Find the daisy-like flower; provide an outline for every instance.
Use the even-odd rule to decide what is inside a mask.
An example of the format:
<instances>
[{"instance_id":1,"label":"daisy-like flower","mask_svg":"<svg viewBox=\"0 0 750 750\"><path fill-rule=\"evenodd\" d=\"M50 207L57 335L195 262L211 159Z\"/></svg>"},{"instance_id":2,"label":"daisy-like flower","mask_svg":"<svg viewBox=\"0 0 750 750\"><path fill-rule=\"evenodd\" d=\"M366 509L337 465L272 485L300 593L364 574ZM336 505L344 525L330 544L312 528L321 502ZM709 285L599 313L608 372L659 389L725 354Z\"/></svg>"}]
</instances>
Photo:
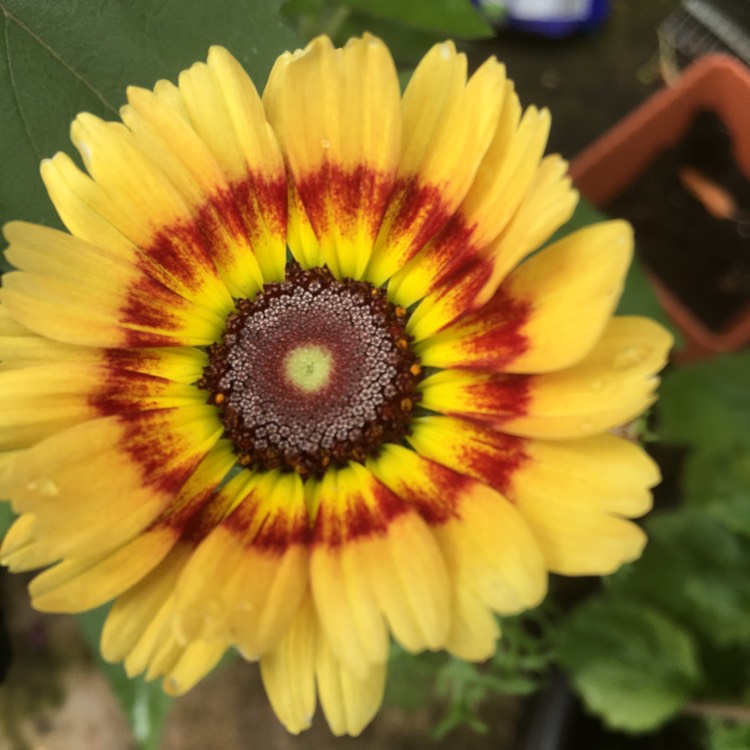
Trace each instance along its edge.
<instances>
[{"instance_id":1,"label":"daisy-like flower","mask_svg":"<svg viewBox=\"0 0 750 750\"><path fill-rule=\"evenodd\" d=\"M292 733L308 727L318 699L334 733L358 734L381 703L391 636L409 651L444 649L468 661L488 658L500 634L495 614L514 614L543 600L548 573L605 574L640 555L645 535L628 519L647 512L658 469L639 447L608 432L648 408L671 341L668 333L648 319L612 316L632 253L631 231L623 221L606 222L574 233L532 255L570 217L577 199L559 156L544 156L549 113L521 106L501 64L491 58L467 80L467 60L449 43L436 46L422 59L402 97L392 59L381 41L365 35L336 50L326 37L277 60L261 98L240 65L221 47L170 83L130 90L118 124L81 113L71 130L88 175L62 152L42 164L42 177L68 233L24 223L6 225L7 257L17 270L5 275L0 300L0 493L19 515L2 545L2 562L14 570L45 568L29 585L33 604L45 612L77 612L114 600L102 633L102 655L180 695L201 679L230 647L257 661L274 711Z\"/></svg>"}]
</instances>

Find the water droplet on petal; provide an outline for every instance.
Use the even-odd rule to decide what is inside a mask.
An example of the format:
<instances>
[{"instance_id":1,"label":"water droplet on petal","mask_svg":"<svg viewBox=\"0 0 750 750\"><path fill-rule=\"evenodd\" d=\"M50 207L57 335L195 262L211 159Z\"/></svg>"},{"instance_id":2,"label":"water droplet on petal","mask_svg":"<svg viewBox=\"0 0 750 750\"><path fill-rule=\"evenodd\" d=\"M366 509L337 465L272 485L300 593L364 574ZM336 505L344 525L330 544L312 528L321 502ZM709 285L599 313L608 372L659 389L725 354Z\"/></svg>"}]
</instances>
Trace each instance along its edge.
<instances>
[{"instance_id":1,"label":"water droplet on petal","mask_svg":"<svg viewBox=\"0 0 750 750\"><path fill-rule=\"evenodd\" d=\"M320 144L323 149L329 149L331 146L331 141L325 138L321 140Z\"/></svg>"},{"instance_id":2,"label":"water droplet on petal","mask_svg":"<svg viewBox=\"0 0 750 750\"><path fill-rule=\"evenodd\" d=\"M85 162L91 162L92 156L92 150L90 145L84 141L78 141L77 147L81 153L82 157Z\"/></svg>"},{"instance_id":3,"label":"water droplet on petal","mask_svg":"<svg viewBox=\"0 0 750 750\"><path fill-rule=\"evenodd\" d=\"M602 391L604 385L604 381L600 379L597 379L591 382L590 386L593 391L598 392Z\"/></svg>"},{"instance_id":4,"label":"water droplet on petal","mask_svg":"<svg viewBox=\"0 0 750 750\"><path fill-rule=\"evenodd\" d=\"M238 614L244 615L248 615L253 612L254 609L256 609L255 603L251 601L243 601L238 604L237 609Z\"/></svg>"},{"instance_id":5,"label":"water droplet on petal","mask_svg":"<svg viewBox=\"0 0 750 750\"><path fill-rule=\"evenodd\" d=\"M55 481L48 477L42 477L27 484L27 488L29 491L36 492L45 497L55 497L59 495L59 487Z\"/></svg>"},{"instance_id":6,"label":"water droplet on petal","mask_svg":"<svg viewBox=\"0 0 750 750\"><path fill-rule=\"evenodd\" d=\"M220 617L224 610L224 608L220 599L216 597L209 597L204 601L205 613L205 620L214 620Z\"/></svg>"},{"instance_id":7,"label":"water droplet on petal","mask_svg":"<svg viewBox=\"0 0 750 750\"><path fill-rule=\"evenodd\" d=\"M585 420L581 422L579 428L581 433L588 434L592 433L594 430L594 424L592 420Z\"/></svg>"},{"instance_id":8,"label":"water droplet on petal","mask_svg":"<svg viewBox=\"0 0 750 750\"><path fill-rule=\"evenodd\" d=\"M193 640L197 639L201 636L205 623L205 618L195 610L191 609L180 613L177 622L177 627L175 633L178 641L183 645Z\"/></svg>"},{"instance_id":9,"label":"water droplet on petal","mask_svg":"<svg viewBox=\"0 0 750 750\"><path fill-rule=\"evenodd\" d=\"M643 347L628 347L615 356L613 365L615 370L624 371L640 364L648 357L648 350Z\"/></svg>"}]
</instances>

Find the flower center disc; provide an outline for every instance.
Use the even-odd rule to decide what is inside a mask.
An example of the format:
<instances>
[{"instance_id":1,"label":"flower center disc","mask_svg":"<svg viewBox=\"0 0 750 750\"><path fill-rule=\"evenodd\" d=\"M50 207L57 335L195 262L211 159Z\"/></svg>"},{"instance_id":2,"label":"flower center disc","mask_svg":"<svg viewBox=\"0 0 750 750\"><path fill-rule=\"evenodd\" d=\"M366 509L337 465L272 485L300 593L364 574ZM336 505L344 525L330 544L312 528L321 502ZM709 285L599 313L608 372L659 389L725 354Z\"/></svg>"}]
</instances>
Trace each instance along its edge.
<instances>
[{"instance_id":1,"label":"flower center disc","mask_svg":"<svg viewBox=\"0 0 750 750\"><path fill-rule=\"evenodd\" d=\"M281 468L319 477L330 464L341 466L352 460L363 462L386 442L400 442L406 433L418 395L416 389L422 370L410 346L410 338L405 331L407 312L387 301L385 292L365 282L348 279L336 280L325 267L303 270L295 264L288 265L284 282L268 284L253 300L241 299L228 319L223 339L209 347L209 362L198 385L211 393L209 401L220 407L226 434L232 441L241 464L262 469Z\"/></svg>"}]
</instances>

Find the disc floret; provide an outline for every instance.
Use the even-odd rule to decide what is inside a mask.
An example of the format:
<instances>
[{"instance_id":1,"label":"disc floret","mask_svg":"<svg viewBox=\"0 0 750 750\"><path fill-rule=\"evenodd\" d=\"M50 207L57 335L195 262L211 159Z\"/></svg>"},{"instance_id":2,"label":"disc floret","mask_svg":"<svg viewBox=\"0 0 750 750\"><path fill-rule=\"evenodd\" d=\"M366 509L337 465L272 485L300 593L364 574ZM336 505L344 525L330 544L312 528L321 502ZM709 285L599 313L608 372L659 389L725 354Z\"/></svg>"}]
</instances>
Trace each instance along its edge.
<instances>
[{"instance_id":1,"label":"disc floret","mask_svg":"<svg viewBox=\"0 0 750 750\"><path fill-rule=\"evenodd\" d=\"M420 396L416 388L423 375L406 330L407 311L388 301L385 291L363 281L335 279L326 267L303 270L297 264L288 264L285 281L268 284L252 299L240 299L228 320L221 340L209 347L209 362L198 385L211 393L208 400L219 407L225 429L243 465L261 469L281 468L319 477L330 465L342 466L351 460L363 462L387 442L401 442L408 431L409 423Z\"/></svg>"}]
</instances>

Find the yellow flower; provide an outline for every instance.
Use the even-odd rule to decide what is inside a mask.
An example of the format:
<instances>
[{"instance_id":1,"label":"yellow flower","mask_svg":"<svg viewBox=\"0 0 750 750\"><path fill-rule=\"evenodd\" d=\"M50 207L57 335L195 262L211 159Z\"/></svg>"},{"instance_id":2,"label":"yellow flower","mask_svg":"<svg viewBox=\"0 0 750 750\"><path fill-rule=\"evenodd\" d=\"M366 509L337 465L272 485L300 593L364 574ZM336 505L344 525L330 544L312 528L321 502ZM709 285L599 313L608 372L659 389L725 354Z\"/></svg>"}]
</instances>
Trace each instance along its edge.
<instances>
[{"instance_id":1,"label":"yellow flower","mask_svg":"<svg viewBox=\"0 0 750 750\"><path fill-rule=\"evenodd\" d=\"M570 217L577 199L560 157L543 155L549 124L548 112L521 108L503 67L491 58L467 82L465 58L449 43L437 45L424 57L402 97L391 57L382 42L367 35L335 50L326 37L278 59L261 99L238 63L221 47L180 76L178 86L161 80L152 91L130 88L120 124L81 114L71 128L88 176L63 153L43 162L41 176L69 233L17 222L5 227L13 271L4 276L0 302L0 492L20 515L2 545L2 562L15 571L46 567L29 586L36 608L75 613L115 599L102 634L103 655L179 694L191 688L230 647L258 661L273 709L291 733L308 727L318 699L334 733L359 733L381 703L390 636L410 651L445 649L465 659L482 660L492 655L499 632L494 613L512 614L541 602L549 573L603 574L640 555L645 535L628 519L647 512L658 470L638 446L607 433L649 407L671 341L668 333L646 318L611 318L632 253L631 230L623 222L607 222L569 235L522 262Z\"/></svg>"}]
</instances>

